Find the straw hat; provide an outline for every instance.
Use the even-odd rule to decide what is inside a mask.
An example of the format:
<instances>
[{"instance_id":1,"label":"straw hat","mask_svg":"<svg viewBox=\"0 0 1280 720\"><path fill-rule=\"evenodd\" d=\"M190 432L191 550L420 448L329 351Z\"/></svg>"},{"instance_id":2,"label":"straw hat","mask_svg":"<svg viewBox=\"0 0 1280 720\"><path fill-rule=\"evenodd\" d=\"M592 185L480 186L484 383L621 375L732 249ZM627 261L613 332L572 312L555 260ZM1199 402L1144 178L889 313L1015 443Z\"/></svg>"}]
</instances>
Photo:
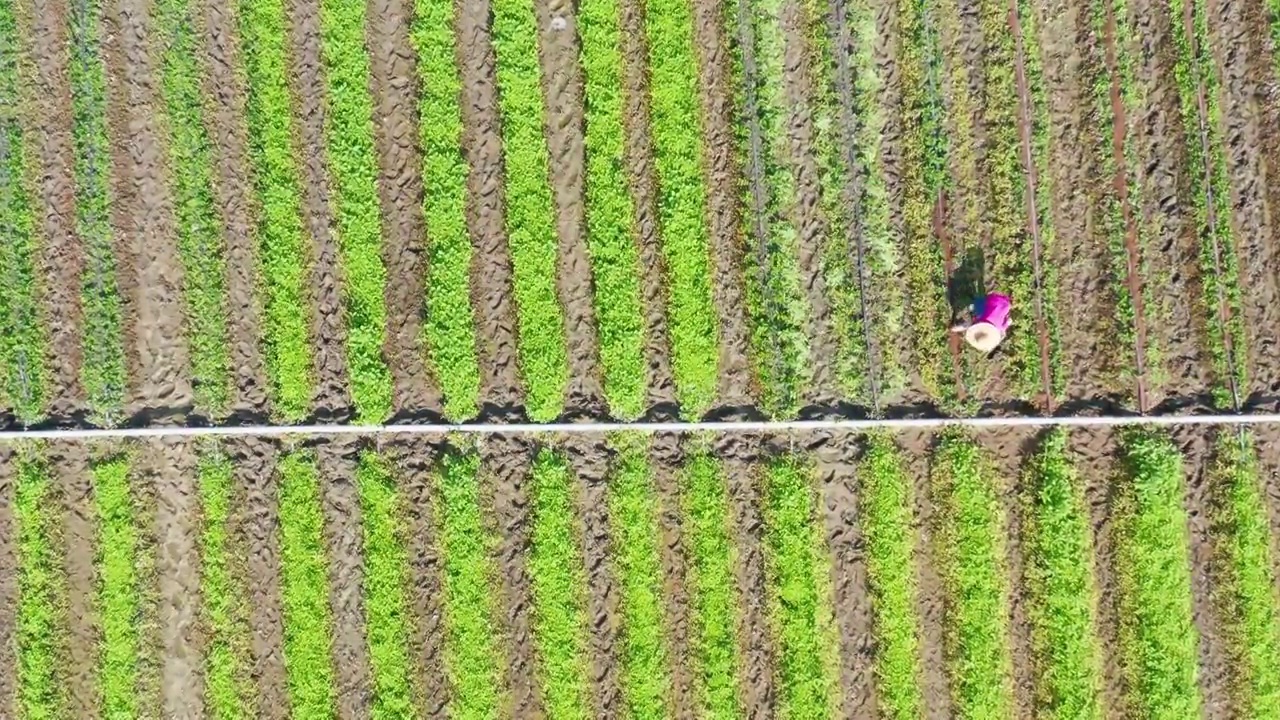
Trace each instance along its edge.
<instances>
[{"instance_id":1,"label":"straw hat","mask_svg":"<svg viewBox=\"0 0 1280 720\"><path fill-rule=\"evenodd\" d=\"M980 321L972 324L965 332L965 340L973 347L983 353L989 353L999 345L1003 338L1003 334L998 327L990 323Z\"/></svg>"}]
</instances>

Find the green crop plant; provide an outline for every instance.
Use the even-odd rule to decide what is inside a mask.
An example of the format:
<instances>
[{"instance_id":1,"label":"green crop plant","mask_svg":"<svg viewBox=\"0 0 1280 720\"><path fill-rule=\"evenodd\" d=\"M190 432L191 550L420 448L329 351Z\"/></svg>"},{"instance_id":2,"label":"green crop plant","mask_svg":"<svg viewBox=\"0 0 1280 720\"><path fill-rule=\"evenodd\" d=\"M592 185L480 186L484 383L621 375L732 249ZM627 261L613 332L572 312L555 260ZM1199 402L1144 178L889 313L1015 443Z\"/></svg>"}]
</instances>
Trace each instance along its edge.
<instances>
[{"instance_id":1,"label":"green crop plant","mask_svg":"<svg viewBox=\"0 0 1280 720\"><path fill-rule=\"evenodd\" d=\"M1222 561L1214 595L1220 606L1220 616L1225 621L1235 671L1239 677L1238 693L1242 700L1241 714L1251 717L1280 718L1280 612L1274 592L1273 560L1269 537L1268 519L1260 485L1260 471L1250 438L1225 433L1219 438L1211 485L1217 494L1211 506L1213 532Z\"/></svg>"},{"instance_id":2,"label":"green crop plant","mask_svg":"<svg viewBox=\"0 0 1280 720\"><path fill-rule=\"evenodd\" d=\"M556 290L558 244L556 226L556 209L551 193L549 159L544 124L545 115L536 39L538 32L533 0L494 0L492 27L502 119L507 184L506 203L508 240L514 274L515 298L519 317L521 366L527 389L526 407L531 418L541 421L555 418L562 409L568 373L563 316Z\"/></svg>"},{"instance_id":3,"label":"green crop plant","mask_svg":"<svg viewBox=\"0 0 1280 720\"><path fill-rule=\"evenodd\" d=\"M535 460L531 475L532 530L529 569L533 590L534 634L540 650L543 697L550 717L585 718L589 716L585 597L586 580L575 510L575 480L563 459L544 449Z\"/></svg>"},{"instance_id":4,"label":"green crop plant","mask_svg":"<svg viewBox=\"0 0 1280 720\"><path fill-rule=\"evenodd\" d=\"M374 687L373 718L410 718L414 713L410 692L410 667L408 641L408 603L406 598L408 557L406 550L402 504L392 472L381 458L371 452L361 455L356 474L356 482L360 493L363 530L365 607Z\"/></svg>"},{"instance_id":5,"label":"green crop plant","mask_svg":"<svg viewBox=\"0 0 1280 720\"><path fill-rule=\"evenodd\" d=\"M250 157L259 206L260 277L264 300L264 344L274 407L288 420L300 420L308 411L312 390L312 348L309 342L309 258L301 218L301 193L293 144L288 53L283 0L238 0L238 16L248 89L246 109L250 143Z\"/></svg>"},{"instance_id":6,"label":"green crop plant","mask_svg":"<svg viewBox=\"0 0 1280 720\"><path fill-rule=\"evenodd\" d=\"M1182 459L1169 439L1149 432L1132 434L1124 443L1127 473L1115 515L1117 526L1117 574L1119 586L1120 654L1130 693L1129 701L1135 713L1148 718L1184 718L1197 716L1200 704L1197 688L1197 636L1192 620L1191 580L1187 520L1183 506Z\"/></svg>"},{"instance_id":7,"label":"green crop plant","mask_svg":"<svg viewBox=\"0 0 1280 720\"><path fill-rule=\"evenodd\" d=\"M614 439L620 455L616 471L609 484L609 513L613 554L613 570L620 586L620 609L623 621L621 660L624 671L623 692L627 706L633 717L655 720L669 715L665 700L671 686L667 666L669 655L664 639L664 594L657 498L646 456L646 437L629 433Z\"/></svg>"},{"instance_id":8,"label":"green crop plant","mask_svg":"<svg viewBox=\"0 0 1280 720\"><path fill-rule=\"evenodd\" d=\"M36 303L35 274L36 233L28 152L21 114L24 105L19 89L20 62L18 37L19 31L14 3L6 3L0 10L0 232L6 239L0 246L0 398L0 407L7 405L23 420L34 421L42 415L44 400L44 337Z\"/></svg>"},{"instance_id":9,"label":"green crop plant","mask_svg":"<svg viewBox=\"0 0 1280 720\"><path fill-rule=\"evenodd\" d=\"M113 717L134 717L138 712L136 692L140 639L136 620L141 606L137 572L135 568L138 534L127 459L118 456L95 465L92 472L98 515L100 557L99 561L100 585L98 602L102 612L101 684L105 716Z\"/></svg>"},{"instance_id":10,"label":"green crop plant","mask_svg":"<svg viewBox=\"0 0 1280 720\"><path fill-rule=\"evenodd\" d=\"M324 538L320 483L313 456L294 451L279 463L279 509L284 631L284 655L293 714L304 717L328 717L335 707L333 667L331 663L332 624L328 596L327 557Z\"/></svg>"},{"instance_id":11,"label":"green crop plant","mask_svg":"<svg viewBox=\"0 0 1280 720\"><path fill-rule=\"evenodd\" d=\"M69 27L71 46L69 69L75 155L76 209L76 231L84 245L85 263L81 288L84 339L81 378L91 411L98 422L109 425L121 413L127 383L113 232L110 223L111 195L110 185L111 153L106 120L105 66L101 57L100 4L97 0L85 0L69 4Z\"/></svg>"},{"instance_id":12,"label":"green crop plant","mask_svg":"<svg viewBox=\"0 0 1280 720\"><path fill-rule=\"evenodd\" d=\"M445 400L446 412L452 420L475 416L480 382L470 292L471 243L466 224L467 180L468 168L462 154L461 82L456 63L453 4L452 0L416 0L410 36L418 54L420 93L420 135L423 153L424 200L429 268L427 296L426 346Z\"/></svg>"},{"instance_id":13,"label":"green crop plant","mask_svg":"<svg viewBox=\"0 0 1280 720\"><path fill-rule=\"evenodd\" d=\"M230 539L234 481L231 461L215 447L202 454L199 466L200 491L202 514L201 540L201 593L208 638L205 653L205 691L210 715L219 720L234 720L247 716L250 693L246 673L251 632L247 622L245 593L232 574L232 563L236 562L236 548Z\"/></svg>"},{"instance_id":14,"label":"green crop plant","mask_svg":"<svg viewBox=\"0 0 1280 720\"><path fill-rule=\"evenodd\" d=\"M601 361L607 394L614 417L636 418L644 411L645 375L643 312L640 296L639 249L633 233L635 220L624 167L625 157L622 38L618 0L586 0L578 6L578 23L582 44L582 61L585 77L586 175L587 230L595 283L595 308L599 328Z\"/></svg>"},{"instance_id":15,"label":"green crop plant","mask_svg":"<svg viewBox=\"0 0 1280 720\"><path fill-rule=\"evenodd\" d=\"M222 225L213 200L213 150L203 122L201 72L197 57L200 39L195 29L189 0L160 0L156 5L157 27L164 38L162 59L161 88L168 116L170 165L173 175L174 204L178 223L178 242L184 268L187 329L190 339L191 370L197 405L215 416L226 410L230 388L230 362L226 322L225 277L225 253Z\"/></svg>"},{"instance_id":16,"label":"green crop plant","mask_svg":"<svg viewBox=\"0 0 1280 720\"><path fill-rule=\"evenodd\" d=\"M667 276L673 371L683 413L691 417L701 416L715 400L718 362L718 320L715 313L710 281L712 274L707 218L707 193L702 174L702 146L703 136L697 79L692 14L689 0L654 0L647 5L645 31L649 49L650 87L655 164L659 187L659 216Z\"/></svg>"},{"instance_id":17,"label":"green crop plant","mask_svg":"<svg viewBox=\"0 0 1280 720\"><path fill-rule=\"evenodd\" d=\"M729 499L721 465L708 455L700 454L688 461L681 478L687 533L690 568L689 591L692 599L693 653L692 661L698 685L700 714L705 717L724 718L737 717L740 711L738 704L736 625L738 613L733 547L727 519L730 515Z\"/></svg>"},{"instance_id":18,"label":"green crop plant","mask_svg":"<svg viewBox=\"0 0 1280 720\"><path fill-rule=\"evenodd\" d=\"M16 705L21 716L30 720L51 720L66 717L68 709L65 663L66 582L60 550L60 513L56 510L55 491L47 467L27 451L18 454L14 515L16 532L18 604L16 609L17 687Z\"/></svg>"},{"instance_id":19,"label":"green crop plant","mask_svg":"<svg viewBox=\"0 0 1280 720\"><path fill-rule=\"evenodd\" d=\"M838 644L833 635L835 624L829 589L830 565L824 541L823 523L817 512L816 497L812 485L812 468L792 458L772 462L765 474L764 534L770 590L770 609L778 645L777 670L780 711L783 717L806 718L838 716L836 684L838 675L836 659L832 652Z\"/></svg>"},{"instance_id":20,"label":"green crop plant","mask_svg":"<svg viewBox=\"0 0 1280 720\"><path fill-rule=\"evenodd\" d=\"M1025 579L1027 612L1030 623L1037 713L1043 717L1097 719L1102 717L1100 651L1094 635L1096 593L1092 570L1092 542L1081 482L1067 453L1067 434L1058 430L1049 435L1027 470L1023 502L1024 522L1022 530L1026 561Z\"/></svg>"},{"instance_id":21,"label":"green crop plant","mask_svg":"<svg viewBox=\"0 0 1280 720\"><path fill-rule=\"evenodd\" d=\"M443 569L442 587L445 667L452 690L448 712L455 717L497 717L505 696L499 649L499 639L495 630L498 614L495 599L490 589L490 580L497 580L497 570L488 552L490 540L485 531L478 478L479 462L474 454L462 456L451 454L445 456L437 479L435 516L438 523L438 540Z\"/></svg>"},{"instance_id":22,"label":"green crop plant","mask_svg":"<svg viewBox=\"0 0 1280 720\"><path fill-rule=\"evenodd\" d=\"M914 560L913 497L911 481L904 471L901 457L891 437L886 435L871 436L866 455L859 468L860 488L860 515L866 546L868 584L873 606L873 632L876 639L875 674L879 707L885 717L903 720L918 717L923 706L920 688L919 621L915 611L918 592Z\"/></svg>"},{"instance_id":23,"label":"green crop plant","mask_svg":"<svg viewBox=\"0 0 1280 720\"><path fill-rule=\"evenodd\" d=\"M347 349L352 397L359 419L368 422L380 422L390 416L392 404L391 376L381 353L386 329L385 286L388 279L381 255L381 225L377 181L378 171L374 140L372 100L369 93L370 65L365 49L365 4L342 0L321 0L322 57L325 71L327 110L325 131L329 172L333 181L336 229L341 247L347 331Z\"/></svg>"},{"instance_id":24,"label":"green crop plant","mask_svg":"<svg viewBox=\"0 0 1280 720\"><path fill-rule=\"evenodd\" d=\"M1008 584L1004 574L1004 520L996 478L977 445L960 435L944 437L936 457L932 482L938 508L938 524L934 536L934 550L948 600L945 622L945 643L951 674L952 694L958 716L977 718L1006 716L1011 709L1012 695L1011 679L1012 663L1008 641Z\"/></svg>"}]
</instances>

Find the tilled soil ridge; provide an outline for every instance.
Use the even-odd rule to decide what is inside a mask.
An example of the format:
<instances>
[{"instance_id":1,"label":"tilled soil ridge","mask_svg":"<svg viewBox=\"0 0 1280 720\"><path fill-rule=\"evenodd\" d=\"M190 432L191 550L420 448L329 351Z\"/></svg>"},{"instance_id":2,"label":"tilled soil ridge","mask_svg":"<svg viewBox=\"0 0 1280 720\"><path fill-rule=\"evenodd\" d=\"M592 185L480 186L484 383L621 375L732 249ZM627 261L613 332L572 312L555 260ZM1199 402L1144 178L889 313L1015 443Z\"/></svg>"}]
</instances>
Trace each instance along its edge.
<instances>
[{"instance_id":1,"label":"tilled soil ridge","mask_svg":"<svg viewBox=\"0 0 1280 720\"><path fill-rule=\"evenodd\" d=\"M63 516L60 553L66 575L68 636L66 642L68 667L66 677L68 684L69 710L76 718L96 718L100 716L102 701L99 685L99 659L97 650L101 643L101 621L97 601L99 577L95 559L95 548L98 531L97 515L88 452L82 444L57 442L50 445L46 455L47 461L55 476L56 496L60 497Z\"/></svg>"},{"instance_id":2,"label":"tilled soil ridge","mask_svg":"<svg viewBox=\"0 0 1280 720\"><path fill-rule=\"evenodd\" d=\"M17 530L14 513L14 502L16 486L16 472L14 452L9 446L0 446L0 716L17 717L17 636L18 579Z\"/></svg>"},{"instance_id":3,"label":"tilled soil ridge","mask_svg":"<svg viewBox=\"0 0 1280 720\"><path fill-rule=\"evenodd\" d=\"M680 436L673 434L658 434L652 440L649 456L659 501L659 521L661 537L661 560L666 633L670 658L671 695L669 701L671 715L678 720L690 720L697 715L697 700L694 695L694 680L691 667L686 660L692 656L691 600L685 580L690 563L684 537L679 470L685 459Z\"/></svg>"}]
</instances>

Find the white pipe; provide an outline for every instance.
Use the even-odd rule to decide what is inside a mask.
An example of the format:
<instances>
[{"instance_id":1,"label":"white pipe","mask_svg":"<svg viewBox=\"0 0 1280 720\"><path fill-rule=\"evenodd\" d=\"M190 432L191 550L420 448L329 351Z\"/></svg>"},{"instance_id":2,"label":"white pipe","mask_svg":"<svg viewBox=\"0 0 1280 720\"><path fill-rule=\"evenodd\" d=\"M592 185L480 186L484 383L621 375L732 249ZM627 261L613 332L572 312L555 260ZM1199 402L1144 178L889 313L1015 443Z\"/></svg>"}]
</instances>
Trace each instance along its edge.
<instances>
[{"instance_id":1,"label":"white pipe","mask_svg":"<svg viewBox=\"0 0 1280 720\"><path fill-rule=\"evenodd\" d=\"M955 427L975 428L1062 427L1209 425L1250 425L1280 422L1280 414L1260 414L1248 415L1221 414L1209 415L1030 417L928 418L891 419L852 419L785 421L645 422L592 422L574 423L346 425L277 425L198 427L162 427L95 429L0 430L0 442L28 440L93 440L171 437L254 437L358 435L363 436L477 434L596 434L630 431L654 433L722 433L743 432L778 433L804 431L854 431L924 429Z\"/></svg>"}]
</instances>

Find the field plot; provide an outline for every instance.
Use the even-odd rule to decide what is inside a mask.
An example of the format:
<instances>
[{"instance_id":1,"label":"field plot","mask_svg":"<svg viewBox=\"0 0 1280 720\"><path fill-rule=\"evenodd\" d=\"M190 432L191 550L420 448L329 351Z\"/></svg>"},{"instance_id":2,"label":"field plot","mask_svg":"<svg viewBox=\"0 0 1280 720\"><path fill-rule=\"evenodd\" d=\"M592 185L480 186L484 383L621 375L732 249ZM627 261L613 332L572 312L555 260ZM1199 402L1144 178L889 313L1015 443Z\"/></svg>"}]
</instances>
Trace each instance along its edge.
<instances>
[{"instance_id":1,"label":"field plot","mask_svg":"<svg viewBox=\"0 0 1280 720\"><path fill-rule=\"evenodd\" d=\"M483 423L1277 412L1280 408L1280 23L1263 0L855 0L0 0L0 430L467 421ZM474 436L16 440L0 444L0 717L297 717L1280 718L1280 429L1263 424L1243 430L1208 426L884 432L589 433ZM985 358L948 329L985 292L1013 296L1010 336Z\"/></svg>"}]
</instances>

